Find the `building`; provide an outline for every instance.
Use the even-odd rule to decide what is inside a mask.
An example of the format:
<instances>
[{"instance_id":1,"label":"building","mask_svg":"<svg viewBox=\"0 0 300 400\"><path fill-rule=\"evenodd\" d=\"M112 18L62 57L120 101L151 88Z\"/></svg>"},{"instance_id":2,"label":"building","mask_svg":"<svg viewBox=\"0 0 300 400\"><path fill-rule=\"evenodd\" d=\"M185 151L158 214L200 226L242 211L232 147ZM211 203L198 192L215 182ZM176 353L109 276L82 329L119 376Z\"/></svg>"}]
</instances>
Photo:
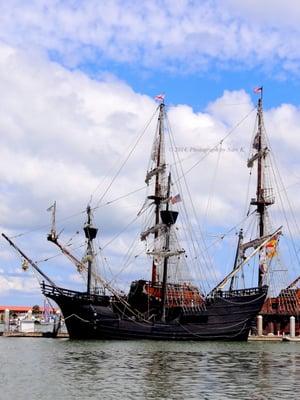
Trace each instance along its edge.
<instances>
[{"instance_id":1,"label":"building","mask_svg":"<svg viewBox=\"0 0 300 400\"><path fill-rule=\"evenodd\" d=\"M39 318L43 318L46 313L49 315L54 314L56 313L58 309L53 309L55 310L50 309L50 307L46 307L39 306L38 309L35 305L34 307L30 306L22 306L4 305L0 305L0 321L4 321L4 316L5 310L9 310L10 314L10 318L16 319L19 318L23 318L29 315L27 314L34 314L39 320Z\"/></svg>"}]
</instances>

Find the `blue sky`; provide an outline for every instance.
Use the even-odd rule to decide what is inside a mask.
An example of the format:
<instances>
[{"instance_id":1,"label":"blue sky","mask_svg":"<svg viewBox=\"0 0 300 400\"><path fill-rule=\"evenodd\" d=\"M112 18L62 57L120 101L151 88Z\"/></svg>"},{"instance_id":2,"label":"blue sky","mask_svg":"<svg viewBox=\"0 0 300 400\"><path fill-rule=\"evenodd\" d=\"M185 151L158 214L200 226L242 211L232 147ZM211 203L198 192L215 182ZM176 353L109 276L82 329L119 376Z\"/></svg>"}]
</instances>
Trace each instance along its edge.
<instances>
[{"instance_id":1,"label":"blue sky","mask_svg":"<svg viewBox=\"0 0 300 400\"><path fill-rule=\"evenodd\" d=\"M199 1L107 1L23 1L13 0L0 4L0 87L1 91L0 124L1 155L0 168L0 225L2 230L13 236L27 231L32 233L18 238L18 243L37 261L57 254L44 239L48 228L49 216L45 211L54 200L58 200L58 212L60 221L75 213L78 217L61 224L67 241L82 224L84 210L90 195L118 161L153 113L156 107L153 97L160 92L165 93L172 127L180 147L208 147L214 145L253 109L257 98L252 91L255 86L263 85L266 128L274 146L284 181L292 198L296 218L300 216L298 159L300 126L299 94L300 50L298 45L300 37L300 4L296 1L257 0ZM216 156L211 156L204 167L189 178L194 193L196 208L205 223L202 230L217 233L227 231L242 218L248 170L244 170L255 119L254 112L226 143L227 148L244 148L244 152L222 155L208 216L204 215L217 161ZM43 303L33 275L20 272L20 261L2 240L0 250L0 304L22 304ZM121 225L131 219L143 199L137 195L130 200L97 215L97 221L103 228L103 242L109 242ZM141 155L136 155L108 197L112 199L137 188L143 180L151 138L151 133ZM62 285L79 285L75 270L59 257L40 265ZM137 225L104 254L114 267L120 264L128 245L141 226ZM236 238L234 233L225 247L214 250L219 277L230 268ZM125 279L126 285L137 270L136 265ZM94 198L101 197L104 183L96 191ZM236 186L231 191L224 190L233 180ZM289 277L295 277L299 266L295 265ZM297 241L297 226L290 228ZM191 162L196 161L200 154L193 154ZM278 223L282 221L276 208Z\"/></svg>"}]
</instances>

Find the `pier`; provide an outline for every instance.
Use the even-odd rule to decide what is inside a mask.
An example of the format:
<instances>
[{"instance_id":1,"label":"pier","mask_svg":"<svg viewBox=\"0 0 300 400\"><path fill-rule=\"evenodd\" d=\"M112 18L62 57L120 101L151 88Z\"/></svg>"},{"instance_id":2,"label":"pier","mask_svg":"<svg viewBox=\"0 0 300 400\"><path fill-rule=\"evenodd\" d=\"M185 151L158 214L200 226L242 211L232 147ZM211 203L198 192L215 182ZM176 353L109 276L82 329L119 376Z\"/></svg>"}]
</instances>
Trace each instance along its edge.
<instances>
[{"instance_id":1,"label":"pier","mask_svg":"<svg viewBox=\"0 0 300 400\"><path fill-rule=\"evenodd\" d=\"M22 332L13 331L9 332L4 332L0 333L3 337L17 337L36 338L69 338L69 334L66 332L60 332L55 336L53 336L52 332Z\"/></svg>"},{"instance_id":2,"label":"pier","mask_svg":"<svg viewBox=\"0 0 300 400\"><path fill-rule=\"evenodd\" d=\"M278 331L276 335L271 328L271 331L270 331L270 324L266 326L266 329L264 329L264 323L262 315L258 315L257 318L256 331L254 334L250 334L248 340L250 342L258 341L271 342L280 342L284 341L295 342L300 342L300 334L297 330L298 336L296 336L296 321L294 316L290 316L289 324L285 328L282 332ZM274 327L274 323L271 326Z\"/></svg>"}]
</instances>

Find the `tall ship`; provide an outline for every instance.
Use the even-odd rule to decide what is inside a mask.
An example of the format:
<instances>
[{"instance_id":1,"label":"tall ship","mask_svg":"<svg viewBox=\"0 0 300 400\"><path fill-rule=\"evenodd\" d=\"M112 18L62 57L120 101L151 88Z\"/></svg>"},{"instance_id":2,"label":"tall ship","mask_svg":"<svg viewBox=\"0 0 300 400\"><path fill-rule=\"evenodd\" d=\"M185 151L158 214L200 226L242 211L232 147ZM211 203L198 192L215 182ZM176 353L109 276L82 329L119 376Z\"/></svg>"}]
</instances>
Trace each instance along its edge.
<instances>
[{"instance_id":1,"label":"tall ship","mask_svg":"<svg viewBox=\"0 0 300 400\"><path fill-rule=\"evenodd\" d=\"M186 271L194 272L195 264L204 257L197 243L197 237L192 237L193 231L185 203L182 184L182 192L177 193L178 184L184 175L184 171L178 167L179 163L175 159L171 169L166 159L166 125L167 117L163 98L161 98L157 110L158 116L148 169L146 174L145 181L148 191L144 204L138 215L144 215L144 226L139 239L143 243L148 269L148 277L138 278L131 282L129 290L126 294L104 277L95 267L97 256L94 245L99 230L94 226L92 205L88 205L84 232L86 240L86 251L82 259L75 256L66 245L62 244L55 225L55 203L52 209L52 227L48 238L76 267L79 273L84 275L86 280L86 288L83 292L58 286L6 235L2 234L27 263L31 265L42 277L41 290L46 297L54 301L60 307L71 339L134 339L169 340L214 340L243 341L247 340L253 319L260 311L266 299L268 287L265 277L267 261L260 263L255 272L258 276L258 283L252 287L238 288L238 275L252 258L258 255L261 261L267 250L269 243L278 237L280 229L268 233L264 228L264 211L268 204L264 186L258 186L257 198L254 203L261 219L259 236L249 242L244 242L241 234L238 241L234 264L230 272L215 286L205 293L199 280L195 284ZM188 229L183 230L187 250L180 245L177 222L181 219L186 222Z\"/></svg>"}]
</instances>

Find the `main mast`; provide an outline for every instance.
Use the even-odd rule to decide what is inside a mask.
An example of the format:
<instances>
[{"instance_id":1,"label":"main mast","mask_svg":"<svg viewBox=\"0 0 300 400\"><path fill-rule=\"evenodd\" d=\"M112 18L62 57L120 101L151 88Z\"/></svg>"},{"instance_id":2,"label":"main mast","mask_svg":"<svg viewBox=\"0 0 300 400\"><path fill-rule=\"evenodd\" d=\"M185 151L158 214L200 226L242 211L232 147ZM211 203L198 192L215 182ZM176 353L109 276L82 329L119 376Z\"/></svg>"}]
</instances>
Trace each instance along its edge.
<instances>
[{"instance_id":1,"label":"main mast","mask_svg":"<svg viewBox=\"0 0 300 400\"><path fill-rule=\"evenodd\" d=\"M253 144L253 149L256 150L252 157L248 160L248 167L252 167L254 162L257 161L257 179L256 198L251 200L251 205L257 206L258 222L258 232L259 238L265 237L267 233L266 226L266 212L268 206L274 203L273 193L271 188L266 187L265 173L266 163L266 158L268 153L268 149L266 145L266 141L264 133L263 116L263 106L262 102L263 98L263 87L256 89L260 94L260 98L258 99L257 114L257 132ZM263 279L266 272L266 268L265 249L262 248L259 254L259 256L258 287L263 286Z\"/></svg>"},{"instance_id":2,"label":"main mast","mask_svg":"<svg viewBox=\"0 0 300 400\"><path fill-rule=\"evenodd\" d=\"M159 113L154 142L151 157L152 163L150 169L147 173L145 181L148 185L153 178L154 190L154 194L147 197L153 202L154 221L152 220L153 225L141 233L141 240L145 240L151 233L153 236L153 248L146 253L153 256L152 265L151 281L150 285L158 290L159 295L161 302L159 313L161 320L165 322L167 317L168 293L168 275L169 258L184 253L184 249L171 249L173 243L171 239L171 227L176 221L179 212L170 210L171 192L171 173L167 176L166 172L165 149L164 126L164 110L165 106L163 100L159 106Z\"/></svg>"},{"instance_id":3,"label":"main mast","mask_svg":"<svg viewBox=\"0 0 300 400\"><path fill-rule=\"evenodd\" d=\"M155 162L154 168L148 172L146 178L145 182L148 184L151 178L155 176L154 195L148 196L148 199L153 200L155 205L155 224L151 231L144 233L145 237L150 233L154 233L154 241L159 237L160 215L161 202L166 199L163 190L163 185L165 178L165 172L166 166L165 162L164 145L164 101L159 106L159 111L157 131L157 135L154 142L152 153L152 158ZM155 259L155 255L153 258L151 278L152 284L156 283L158 279L157 267ZM143 240L143 233L142 238Z\"/></svg>"},{"instance_id":4,"label":"main mast","mask_svg":"<svg viewBox=\"0 0 300 400\"><path fill-rule=\"evenodd\" d=\"M158 138L157 159L157 163L156 167L158 171L161 169L161 161L162 155L161 153L163 149L164 133L164 108L165 106L163 102L159 106L160 108L158 122ZM155 200L154 198L155 204L155 225L159 225L160 209L160 204L162 199L161 192L161 186L159 180L161 174L157 173L155 179ZM151 279L154 284L157 280L157 270L154 257L153 259ZM154 239L158 238L159 231L154 232Z\"/></svg>"},{"instance_id":5,"label":"main mast","mask_svg":"<svg viewBox=\"0 0 300 400\"><path fill-rule=\"evenodd\" d=\"M162 321L165 321L166 317L166 307L167 287L167 283L168 261L168 257L164 257L163 270L162 292L162 311L161 315ZM170 240L170 229L172 221L171 220L167 220L166 229L165 250L167 252L169 252ZM171 174L172 173L169 173L168 179L167 200L170 196ZM167 201L165 214L168 215L169 213L169 201ZM164 214L162 214L163 218Z\"/></svg>"}]
</instances>

